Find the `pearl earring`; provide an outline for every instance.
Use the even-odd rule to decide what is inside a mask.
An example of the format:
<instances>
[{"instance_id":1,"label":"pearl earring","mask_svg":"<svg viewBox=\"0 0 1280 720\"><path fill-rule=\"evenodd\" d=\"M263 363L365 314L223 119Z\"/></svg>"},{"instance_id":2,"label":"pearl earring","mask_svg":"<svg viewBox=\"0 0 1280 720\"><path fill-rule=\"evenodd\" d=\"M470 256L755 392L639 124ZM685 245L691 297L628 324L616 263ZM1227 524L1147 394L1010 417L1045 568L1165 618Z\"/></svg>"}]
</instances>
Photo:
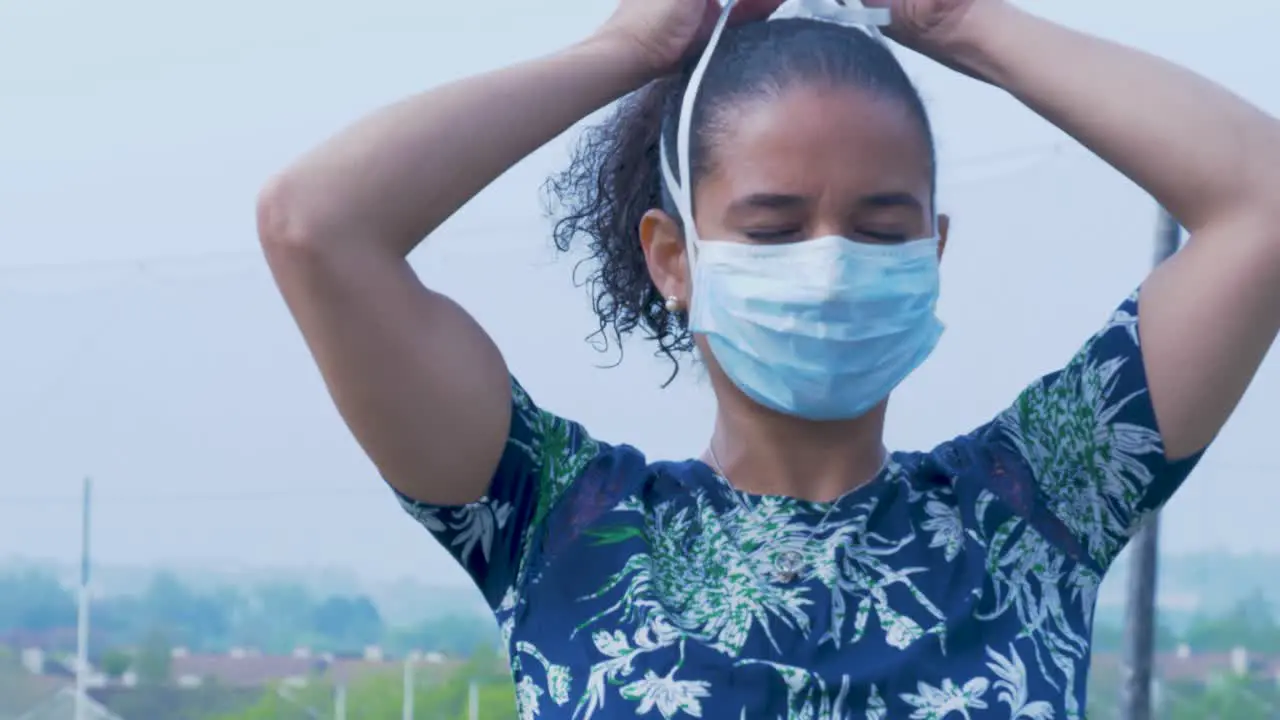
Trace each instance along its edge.
<instances>
[{"instance_id":1,"label":"pearl earring","mask_svg":"<svg viewBox=\"0 0 1280 720\"><path fill-rule=\"evenodd\" d=\"M682 307L682 304L678 297L674 296L670 296L666 298L665 304L665 308L668 313L676 313L680 311Z\"/></svg>"}]
</instances>

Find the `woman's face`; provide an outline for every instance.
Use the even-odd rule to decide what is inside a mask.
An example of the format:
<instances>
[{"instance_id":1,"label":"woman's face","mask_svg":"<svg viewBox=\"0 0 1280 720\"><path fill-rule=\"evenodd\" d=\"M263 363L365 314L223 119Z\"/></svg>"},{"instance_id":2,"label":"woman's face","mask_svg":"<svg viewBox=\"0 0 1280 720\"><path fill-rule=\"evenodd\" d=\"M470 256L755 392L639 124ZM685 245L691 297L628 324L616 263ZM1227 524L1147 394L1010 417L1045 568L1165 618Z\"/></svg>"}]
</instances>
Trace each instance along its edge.
<instances>
[{"instance_id":1,"label":"woman's face","mask_svg":"<svg viewBox=\"0 0 1280 720\"><path fill-rule=\"evenodd\" d=\"M725 126L707 172L695 189L698 235L705 240L756 243L782 243L833 235L869 243L899 243L932 235L930 155L918 122L901 102L881 99L862 91L846 88L798 87L778 97L749 101L723 119Z\"/></svg>"},{"instance_id":2,"label":"woman's face","mask_svg":"<svg viewBox=\"0 0 1280 720\"><path fill-rule=\"evenodd\" d=\"M694 188L697 233L703 241L763 244L786 243L833 235L864 243L895 244L933 235L931 155L919 122L903 103L856 89L820 86L799 86L776 96L748 100L715 117L714 141L707 170ZM652 278L664 297L676 297L687 307L692 294L681 225L663 211L654 209L644 218L640 232ZM715 379L721 373L699 338L698 343ZM944 244L947 221L941 217L938 232Z\"/></svg>"}]
</instances>

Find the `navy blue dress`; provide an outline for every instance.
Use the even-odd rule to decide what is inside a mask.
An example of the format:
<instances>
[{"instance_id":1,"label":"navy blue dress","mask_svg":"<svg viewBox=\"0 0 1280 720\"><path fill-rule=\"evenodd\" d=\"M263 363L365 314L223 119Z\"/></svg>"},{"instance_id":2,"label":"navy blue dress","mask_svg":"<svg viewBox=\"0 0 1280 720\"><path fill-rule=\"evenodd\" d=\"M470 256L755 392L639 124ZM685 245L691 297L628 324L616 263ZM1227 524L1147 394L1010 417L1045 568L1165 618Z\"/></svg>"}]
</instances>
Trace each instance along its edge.
<instances>
[{"instance_id":1,"label":"navy blue dress","mask_svg":"<svg viewBox=\"0 0 1280 720\"><path fill-rule=\"evenodd\" d=\"M650 462L634 448L596 442L578 425L540 410L515 382L509 442L487 497L471 506L446 508L400 501L465 566L495 611L510 653L522 719L681 718L892 719L1066 719L1083 717L1094 603L1103 574L1145 518L1165 503L1199 459L1167 462L1150 402L1139 341L1136 296L1129 298L1065 368L1032 384L994 421L925 453L895 453L875 480L832 504L739 493L701 461Z\"/></svg>"}]
</instances>

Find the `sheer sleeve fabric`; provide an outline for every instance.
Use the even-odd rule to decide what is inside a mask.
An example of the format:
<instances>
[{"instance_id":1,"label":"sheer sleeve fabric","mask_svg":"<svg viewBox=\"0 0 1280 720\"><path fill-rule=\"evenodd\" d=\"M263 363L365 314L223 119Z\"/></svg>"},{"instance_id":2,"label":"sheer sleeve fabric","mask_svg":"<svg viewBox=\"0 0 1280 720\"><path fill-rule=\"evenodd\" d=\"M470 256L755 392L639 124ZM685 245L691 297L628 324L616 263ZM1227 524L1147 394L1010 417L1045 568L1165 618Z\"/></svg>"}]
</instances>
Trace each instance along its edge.
<instances>
[{"instance_id":1,"label":"sheer sleeve fabric","mask_svg":"<svg viewBox=\"0 0 1280 720\"><path fill-rule=\"evenodd\" d=\"M991 428L1021 462L1023 472L1007 473L996 481L1014 482L1025 474L1034 485L1034 514L1046 513L1053 517L1075 555L1083 553L1100 569L1105 571L1150 514L1159 510L1179 488L1204 453L1173 462L1167 458L1151 400L1145 371L1138 321L1139 296L1136 292L1121 304L1101 330L1093 336L1065 367L1038 380L1021 393L1014 404L998 417Z\"/></svg>"}]
</instances>

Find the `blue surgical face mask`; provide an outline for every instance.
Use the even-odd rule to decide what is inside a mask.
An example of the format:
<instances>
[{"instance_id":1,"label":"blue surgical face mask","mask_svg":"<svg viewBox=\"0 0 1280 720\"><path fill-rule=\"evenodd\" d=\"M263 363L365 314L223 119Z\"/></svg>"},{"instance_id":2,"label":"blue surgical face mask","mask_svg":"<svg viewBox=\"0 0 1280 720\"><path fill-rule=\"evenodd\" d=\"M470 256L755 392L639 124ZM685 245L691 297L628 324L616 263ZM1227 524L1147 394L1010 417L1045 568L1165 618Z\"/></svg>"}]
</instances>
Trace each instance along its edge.
<instances>
[{"instance_id":1,"label":"blue surgical face mask","mask_svg":"<svg viewBox=\"0 0 1280 720\"><path fill-rule=\"evenodd\" d=\"M933 352L944 328L934 313L939 292L938 239L934 237L895 245L872 245L833 235L789 244L757 245L728 241L705 241L698 237L693 220L691 189L676 181L663 144L662 159L664 178L684 223L693 292L689 313L689 329L703 337L725 375L749 398L779 412L817 421L857 418L877 405ZM728 0L709 45L691 79L683 103L677 137L680 178L690 178L689 142L692 111L702 77L735 2Z\"/></svg>"}]
</instances>

